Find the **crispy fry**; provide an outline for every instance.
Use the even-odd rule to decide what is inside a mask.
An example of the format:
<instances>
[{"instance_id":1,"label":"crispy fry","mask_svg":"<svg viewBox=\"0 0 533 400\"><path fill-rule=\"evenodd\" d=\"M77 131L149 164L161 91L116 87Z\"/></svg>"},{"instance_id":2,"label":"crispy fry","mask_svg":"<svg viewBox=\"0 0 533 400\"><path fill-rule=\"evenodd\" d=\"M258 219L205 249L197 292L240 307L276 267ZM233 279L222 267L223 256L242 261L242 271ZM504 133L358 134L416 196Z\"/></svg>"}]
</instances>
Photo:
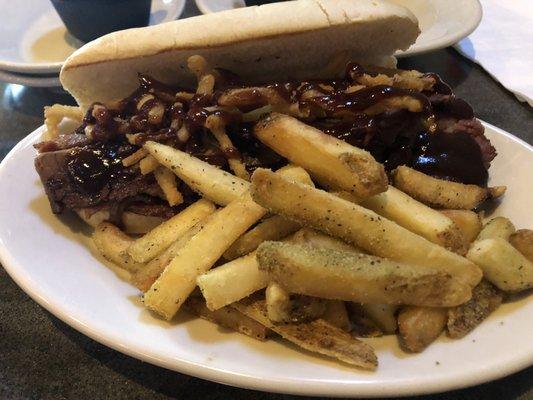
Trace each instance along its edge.
<instances>
[{"instance_id":1,"label":"crispy fry","mask_svg":"<svg viewBox=\"0 0 533 400\"><path fill-rule=\"evenodd\" d=\"M190 297L186 302L184 306L189 310L202 318L215 323L226 328L232 329L251 337L262 341L266 340L268 335L268 330L265 326L241 313L241 312L231 307L225 307L215 311L212 311L207 308L203 299L196 297Z\"/></svg>"},{"instance_id":2,"label":"crispy fry","mask_svg":"<svg viewBox=\"0 0 533 400\"><path fill-rule=\"evenodd\" d=\"M239 311L277 333L285 339L309 351L332 357L344 362L364 369L375 370L378 364L377 358L372 348L368 345L358 340L346 332L320 319L296 324L292 323L286 323L274 324L268 318L265 302L260 300L246 299L234 305Z\"/></svg>"},{"instance_id":3,"label":"crispy fry","mask_svg":"<svg viewBox=\"0 0 533 400\"><path fill-rule=\"evenodd\" d=\"M394 186L421 202L433 207L449 209L461 209L470 210L475 208L482 202L491 196L491 192L488 188L484 188L474 185L467 185L460 183L434 178L406 166L399 166L393 173Z\"/></svg>"},{"instance_id":4,"label":"crispy fry","mask_svg":"<svg viewBox=\"0 0 533 400\"><path fill-rule=\"evenodd\" d=\"M321 317L323 319L332 325L337 327L345 331L349 332L351 329L351 325L346 308L345 303L341 301L337 300L329 300L325 302L325 310Z\"/></svg>"},{"instance_id":5,"label":"crispy fry","mask_svg":"<svg viewBox=\"0 0 533 400\"><path fill-rule=\"evenodd\" d=\"M451 306L461 304L468 300L471 295L470 287L459 282L446 273L430 267L423 269L402 264L378 257L326 249L316 249L300 245L277 242L265 242L259 246L256 256L261 270L266 271L271 279L281 284L290 292L328 299L368 303L405 304L431 306Z\"/></svg>"},{"instance_id":6,"label":"crispy fry","mask_svg":"<svg viewBox=\"0 0 533 400\"><path fill-rule=\"evenodd\" d=\"M438 338L445 328L448 316L446 308L419 307L408 306L401 309L398 318L398 325L400 342L404 348L412 352L421 352L434 341Z\"/></svg>"},{"instance_id":7,"label":"crispy fry","mask_svg":"<svg viewBox=\"0 0 533 400\"><path fill-rule=\"evenodd\" d=\"M126 251L133 242L133 239L128 236L113 224L107 222L103 222L96 227L93 233L92 238L96 247L102 256L109 261L126 270L133 272L143 268L143 264L137 262L130 257Z\"/></svg>"},{"instance_id":8,"label":"crispy fry","mask_svg":"<svg viewBox=\"0 0 533 400\"><path fill-rule=\"evenodd\" d=\"M139 162L145 157L149 154L148 153L145 149L141 148L129 156L123 159L122 163L124 167L129 167Z\"/></svg>"},{"instance_id":9,"label":"crispy fry","mask_svg":"<svg viewBox=\"0 0 533 400\"><path fill-rule=\"evenodd\" d=\"M493 239L500 238L506 240L510 239L509 238L516 230L514 226L510 220L504 217L497 217L490 220L483 228L479 234L476 240Z\"/></svg>"},{"instance_id":10,"label":"crispy fry","mask_svg":"<svg viewBox=\"0 0 533 400\"><path fill-rule=\"evenodd\" d=\"M265 292L268 317L273 322L299 322L311 320L320 317L324 314L326 307L326 303L323 299L302 295L292 294L285 290L282 286L275 282L271 281L268 285Z\"/></svg>"},{"instance_id":11,"label":"crispy fry","mask_svg":"<svg viewBox=\"0 0 533 400\"><path fill-rule=\"evenodd\" d=\"M198 276L210 269L235 240L266 213L265 209L255 203L247 193L242 198L215 212L207 222L202 230L192 237L165 269L161 275L144 295L144 304L149 308L168 320L172 318L196 286L196 280ZM210 244L207 248L206 243Z\"/></svg>"},{"instance_id":12,"label":"crispy fry","mask_svg":"<svg viewBox=\"0 0 533 400\"><path fill-rule=\"evenodd\" d=\"M249 180L249 174L242 162L241 157L231 141L225 130L225 127L221 119L216 115L212 115L206 118L205 126L212 132L219 144L222 151L228 153L233 153L236 155L228 158L229 165L234 174L240 178L245 180Z\"/></svg>"},{"instance_id":13,"label":"crispy fry","mask_svg":"<svg viewBox=\"0 0 533 400\"><path fill-rule=\"evenodd\" d=\"M266 288L268 281L268 277L264 272L259 270L254 251L252 253L236 259L213 269L197 277L197 283L200 288L210 310L215 310L240 300L261 289Z\"/></svg>"},{"instance_id":14,"label":"crispy fry","mask_svg":"<svg viewBox=\"0 0 533 400\"><path fill-rule=\"evenodd\" d=\"M148 155L142 159L139 163L140 170L142 175L146 175L155 171L160 165L156 159L150 155Z\"/></svg>"},{"instance_id":15,"label":"crispy fry","mask_svg":"<svg viewBox=\"0 0 533 400\"><path fill-rule=\"evenodd\" d=\"M452 220L461 232L463 236L466 240L468 244L475 240L482 228L482 224L481 219L478 214L472 211L468 210L440 210L440 212Z\"/></svg>"},{"instance_id":16,"label":"crispy fry","mask_svg":"<svg viewBox=\"0 0 533 400\"><path fill-rule=\"evenodd\" d=\"M178 190L175 176L170 170L165 167L160 166L153 172L157 182L161 188L169 205L172 207L180 204L184 202L181 192Z\"/></svg>"},{"instance_id":17,"label":"crispy fry","mask_svg":"<svg viewBox=\"0 0 533 400\"><path fill-rule=\"evenodd\" d=\"M300 228L300 224L294 222L286 219L280 216L275 215L264 220L242 236L224 253L223 257L227 260L232 260L249 253L253 251L265 240L279 240L295 232Z\"/></svg>"},{"instance_id":18,"label":"crispy fry","mask_svg":"<svg viewBox=\"0 0 533 400\"><path fill-rule=\"evenodd\" d=\"M397 323L396 312L398 308L397 306L385 304L362 304L361 306L365 314L376 323L383 333L388 334L394 334L397 329Z\"/></svg>"},{"instance_id":19,"label":"crispy fry","mask_svg":"<svg viewBox=\"0 0 533 400\"><path fill-rule=\"evenodd\" d=\"M206 162L200 160L186 153L168 146L153 142L147 142L144 147L160 163L171 170L184 182L192 189L215 203L219 205L228 205L231 201L236 200L248 190L249 183Z\"/></svg>"},{"instance_id":20,"label":"crispy fry","mask_svg":"<svg viewBox=\"0 0 533 400\"><path fill-rule=\"evenodd\" d=\"M448 310L448 316L447 327L449 336L456 339L464 337L480 324L484 320L488 317L488 315L498 308L502 302L503 298L502 292L486 280L482 280L472 291L472 298L466 303Z\"/></svg>"},{"instance_id":21,"label":"crispy fry","mask_svg":"<svg viewBox=\"0 0 533 400\"><path fill-rule=\"evenodd\" d=\"M167 248L188 230L202 220L215 211L215 206L209 200L201 199L194 203L178 214L163 223L142 237L138 239L129 247L128 252L133 259L140 262L146 262L152 259L162 252Z\"/></svg>"},{"instance_id":22,"label":"crispy fry","mask_svg":"<svg viewBox=\"0 0 533 400\"><path fill-rule=\"evenodd\" d=\"M159 277L171 260L175 257L188 241L202 229L209 218L209 216L207 216L183 234L162 253L151 260L143 267L138 269L132 276L131 282L142 292L146 292Z\"/></svg>"},{"instance_id":23,"label":"crispy fry","mask_svg":"<svg viewBox=\"0 0 533 400\"><path fill-rule=\"evenodd\" d=\"M459 228L455 225L451 219L412 198L406 194L390 185L387 191L363 200L360 204L365 207L393 221L407 229L425 238L450 250L461 254L465 254L467 250L466 241Z\"/></svg>"},{"instance_id":24,"label":"crispy fry","mask_svg":"<svg viewBox=\"0 0 533 400\"><path fill-rule=\"evenodd\" d=\"M510 243L519 251L530 261L533 262L533 230L525 229L521 229L512 234L509 238Z\"/></svg>"},{"instance_id":25,"label":"crispy fry","mask_svg":"<svg viewBox=\"0 0 533 400\"><path fill-rule=\"evenodd\" d=\"M322 248L350 252L357 254L362 253L362 251L347 243L341 240L327 235L318 231L308 228L302 228L293 235L291 242L309 246L315 248Z\"/></svg>"},{"instance_id":26,"label":"crispy fry","mask_svg":"<svg viewBox=\"0 0 533 400\"><path fill-rule=\"evenodd\" d=\"M351 324L351 330L352 334L358 337L370 338L375 337L379 337L383 336L383 333L376 323L367 316L362 307L361 304L352 302L345 302Z\"/></svg>"},{"instance_id":27,"label":"crispy fry","mask_svg":"<svg viewBox=\"0 0 533 400\"><path fill-rule=\"evenodd\" d=\"M258 169L253 173L251 192L254 200L271 211L352 243L367 252L418 267L422 272L424 268L432 267L461 281L473 287L480 281L482 274L480 269L470 261L435 244L415 234L367 209L323 191L287 181L266 169Z\"/></svg>"},{"instance_id":28,"label":"crispy fry","mask_svg":"<svg viewBox=\"0 0 533 400\"><path fill-rule=\"evenodd\" d=\"M64 118L68 118L81 123L84 117L83 112L80 107L75 107L58 104L53 105L44 107L44 121L46 128L45 139L50 140L56 138L59 134L59 125Z\"/></svg>"},{"instance_id":29,"label":"crispy fry","mask_svg":"<svg viewBox=\"0 0 533 400\"><path fill-rule=\"evenodd\" d=\"M485 278L503 291L512 292L516 292L528 289L533 287L533 263L524 256L507 241L501 238L477 240L471 245L470 249L466 257L481 267Z\"/></svg>"},{"instance_id":30,"label":"crispy fry","mask_svg":"<svg viewBox=\"0 0 533 400\"><path fill-rule=\"evenodd\" d=\"M387 179L382 165L376 162L372 156L366 151L359 149L303 123L296 119L282 114L273 113L263 119L254 127L254 132L258 139L278 153L298 165L302 166L322 183L335 189L345 190L361 197L367 197L386 190L387 184Z\"/></svg>"}]
</instances>

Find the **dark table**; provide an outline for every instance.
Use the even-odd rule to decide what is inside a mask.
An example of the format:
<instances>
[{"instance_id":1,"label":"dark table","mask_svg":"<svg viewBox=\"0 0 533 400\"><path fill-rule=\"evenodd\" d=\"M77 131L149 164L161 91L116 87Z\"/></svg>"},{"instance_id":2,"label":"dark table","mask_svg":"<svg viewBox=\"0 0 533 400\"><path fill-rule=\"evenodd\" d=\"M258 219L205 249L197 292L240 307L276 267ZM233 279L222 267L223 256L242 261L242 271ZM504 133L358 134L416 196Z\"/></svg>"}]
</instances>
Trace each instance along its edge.
<instances>
[{"instance_id":1,"label":"dark table","mask_svg":"<svg viewBox=\"0 0 533 400\"><path fill-rule=\"evenodd\" d=\"M142 362L105 347L75 331L39 306L18 288L1 267L0 269L0 399L152 399L188 398L217 399L296 399L297 397L257 392L229 387L172 372ZM400 67L437 72L454 87L456 93L472 105L479 118L498 126L533 144L533 110L520 102L477 66L466 60L450 48L400 61ZM42 124L42 107L54 103L73 104L73 100L66 94L43 89L28 88L0 82L0 161L18 141ZM418 397L422 399L456 400L463 399L499 399L533 400L533 367L506 378L468 389L438 395ZM190 1L184 15L192 15L198 12Z\"/></svg>"}]
</instances>

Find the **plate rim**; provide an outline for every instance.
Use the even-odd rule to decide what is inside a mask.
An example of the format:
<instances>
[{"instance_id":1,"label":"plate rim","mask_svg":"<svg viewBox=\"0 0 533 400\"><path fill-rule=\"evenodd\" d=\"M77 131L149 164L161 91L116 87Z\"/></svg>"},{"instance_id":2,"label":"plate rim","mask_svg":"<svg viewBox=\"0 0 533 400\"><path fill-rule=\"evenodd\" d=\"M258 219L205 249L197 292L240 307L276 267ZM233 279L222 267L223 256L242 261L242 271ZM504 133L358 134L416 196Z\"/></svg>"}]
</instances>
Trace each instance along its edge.
<instances>
[{"instance_id":1,"label":"plate rim","mask_svg":"<svg viewBox=\"0 0 533 400\"><path fill-rule=\"evenodd\" d=\"M228 371L201 363L175 357L172 361L163 359L144 351L128 347L117 338L102 334L87 324L68 314L67 309L60 303L47 298L47 293L43 293L37 284L8 250L0 237L0 262L13 281L31 298L49 312L82 334L108 347L139 360L174 371L214 382L237 387L275 393L314 396L349 397L355 398L366 397L384 397L422 395L460 389L502 378L531 366L533 362L533 354L522 354L504 367L487 371L482 368L466 372L462 380L449 379L442 381L427 382L424 386L407 382L399 383L390 383L385 387L378 387L375 382L339 383L309 381L303 386L301 381L286 379L270 378L266 380L257 376ZM40 126L16 144L0 163L0 181L10 159L23 148L32 143L44 130L44 126ZM482 124L522 146L533 153L533 146L523 140L500 128L480 120Z\"/></svg>"}]
</instances>

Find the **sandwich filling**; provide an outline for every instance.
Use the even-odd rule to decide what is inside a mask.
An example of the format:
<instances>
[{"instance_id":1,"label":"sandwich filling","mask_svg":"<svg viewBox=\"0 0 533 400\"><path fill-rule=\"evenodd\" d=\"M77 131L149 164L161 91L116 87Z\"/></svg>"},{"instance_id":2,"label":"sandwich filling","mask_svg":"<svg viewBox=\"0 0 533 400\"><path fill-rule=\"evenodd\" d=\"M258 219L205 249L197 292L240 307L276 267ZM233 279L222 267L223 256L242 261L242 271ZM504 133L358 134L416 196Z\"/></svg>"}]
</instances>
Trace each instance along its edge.
<instances>
[{"instance_id":1,"label":"sandwich filling","mask_svg":"<svg viewBox=\"0 0 533 400\"><path fill-rule=\"evenodd\" d=\"M89 108L81 124L75 132L36 144L39 154L35 163L54 212L60 213L67 209L110 209L113 220L120 220L120 214L126 210L141 214L168 218L199 197L184 184L177 183L184 200L179 206L168 206L153 173L142 174L138 162L124 162L140 152L145 141L154 141L175 147L221 168L231 170L232 161L238 161L246 174L260 167L276 169L288 162L254 138L253 126L261 116L273 111L289 114L329 134L368 151L390 171L400 165L407 165L432 176L464 183L486 186L490 162L496 155L472 109L465 101L455 96L451 88L435 74L367 67L350 62L342 79L267 83L263 85L248 85L229 71L213 68L211 75L215 79L207 90L200 85L195 93L184 88L172 87L145 75L139 75L139 87L135 92L112 107L96 103ZM214 134L213 122L226 133L226 141Z\"/></svg>"}]
</instances>

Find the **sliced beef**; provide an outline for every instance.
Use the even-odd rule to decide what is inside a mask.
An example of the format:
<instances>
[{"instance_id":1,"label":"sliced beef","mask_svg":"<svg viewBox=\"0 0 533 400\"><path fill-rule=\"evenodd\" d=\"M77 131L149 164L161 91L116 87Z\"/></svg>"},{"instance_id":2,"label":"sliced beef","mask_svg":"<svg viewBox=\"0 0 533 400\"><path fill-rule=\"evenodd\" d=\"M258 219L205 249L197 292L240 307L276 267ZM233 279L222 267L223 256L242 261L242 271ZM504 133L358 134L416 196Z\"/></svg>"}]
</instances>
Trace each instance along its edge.
<instances>
[{"instance_id":1,"label":"sliced beef","mask_svg":"<svg viewBox=\"0 0 533 400\"><path fill-rule=\"evenodd\" d=\"M79 154L89 150L85 147L77 147L73 149L48 152L38 155L35 161L35 166L43 184L54 213L61 213L65 208L70 209L89 207L106 202L119 202L125 199L142 193L154 196L160 195L160 189L152 175L141 175L136 168L125 168L117 163L115 170L111 170L104 174L99 175L93 170L84 182L73 166L72 159L84 163Z\"/></svg>"},{"instance_id":2,"label":"sliced beef","mask_svg":"<svg viewBox=\"0 0 533 400\"><path fill-rule=\"evenodd\" d=\"M61 135L54 139L41 142L34 145L34 147L41 153L69 149L76 147L80 147L85 146L91 143L92 139L84 134L72 133L74 134Z\"/></svg>"}]
</instances>

